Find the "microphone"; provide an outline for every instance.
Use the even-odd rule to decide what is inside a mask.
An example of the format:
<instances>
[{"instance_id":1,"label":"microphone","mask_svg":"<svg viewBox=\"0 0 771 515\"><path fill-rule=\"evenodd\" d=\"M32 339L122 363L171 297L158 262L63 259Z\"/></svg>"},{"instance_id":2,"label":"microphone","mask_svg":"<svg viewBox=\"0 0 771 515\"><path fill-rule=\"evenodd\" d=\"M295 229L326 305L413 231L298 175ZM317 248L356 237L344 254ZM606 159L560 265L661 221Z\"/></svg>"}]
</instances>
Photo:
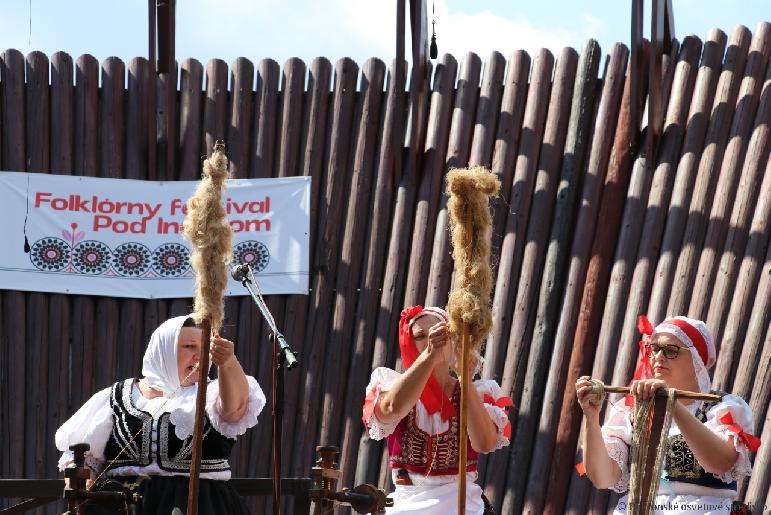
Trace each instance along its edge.
<instances>
[{"instance_id":1,"label":"microphone","mask_svg":"<svg viewBox=\"0 0 771 515\"><path fill-rule=\"evenodd\" d=\"M250 266L247 262L239 265L234 265L231 270L231 275L233 279L241 283L251 282L248 276L250 268Z\"/></svg>"}]
</instances>

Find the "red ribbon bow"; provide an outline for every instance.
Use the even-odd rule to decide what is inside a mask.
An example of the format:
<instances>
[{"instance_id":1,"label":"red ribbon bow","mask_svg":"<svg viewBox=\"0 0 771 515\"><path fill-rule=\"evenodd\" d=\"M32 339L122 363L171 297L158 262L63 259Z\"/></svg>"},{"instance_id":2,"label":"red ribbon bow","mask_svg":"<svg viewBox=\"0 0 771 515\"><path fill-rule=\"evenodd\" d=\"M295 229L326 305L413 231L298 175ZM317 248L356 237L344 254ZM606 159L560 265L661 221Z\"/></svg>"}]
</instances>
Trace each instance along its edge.
<instances>
[{"instance_id":1,"label":"red ribbon bow","mask_svg":"<svg viewBox=\"0 0 771 515\"><path fill-rule=\"evenodd\" d=\"M728 412L718 419L721 423L727 425L729 430L737 435L743 442L751 452L756 453L761 444L761 440L757 437L744 431L734 420L731 412Z\"/></svg>"}]
</instances>

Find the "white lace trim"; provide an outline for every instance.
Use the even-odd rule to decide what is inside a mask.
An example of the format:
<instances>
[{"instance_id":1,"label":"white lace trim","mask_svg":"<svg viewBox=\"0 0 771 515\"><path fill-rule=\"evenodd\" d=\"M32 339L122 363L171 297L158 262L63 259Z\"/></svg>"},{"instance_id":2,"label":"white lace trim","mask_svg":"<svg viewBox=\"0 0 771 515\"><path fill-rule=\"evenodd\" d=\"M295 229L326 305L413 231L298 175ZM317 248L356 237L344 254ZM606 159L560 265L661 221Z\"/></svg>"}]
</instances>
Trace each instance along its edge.
<instances>
[{"instance_id":1,"label":"white lace trim","mask_svg":"<svg viewBox=\"0 0 771 515\"><path fill-rule=\"evenodd\" d=\"M97 473L101 472L103 466L102 462L94 457L90 452L85 452L85 465L92 470ZM63 452L58 461L58 471L64 471L74 460L74 453L68 450Z\"/></svg>"},{"instance_id":2,"label":"white lace trim","mask_svg":"<svg viewBox=\"0 0 771 515\"><path fill-rule=\"evenodd\" d=\"M393 433L398 425L399 421L387 424L378 419L375 413L374 406L377 406L378 400L381 394L385 391L384 386L378 383L372 387L375 388L376 394L374 399L372 412L366 423L367 431L370 438L374 440L381 440L387 437Z\"/></svg>"},{"instance_id":3,"label":"white lace trim","mask_svg":"<svg viewBox=\"0 0 771 515\"><path fill-rule=\"evenodd\" d=\"M752 470L752 466L749 455L749 451L743 441L734 433L728 430L728 425L721 424L714 427L709 427L720 437L726 442L733 435L733 445L738 454L737 460L729 470L721 474L712 472L712 474L727 484L735 481L739 482L742 478L750 476Z\"/></svg>"},{"instance_id":4,"label":"white lace trim","mask_svg":"<svg viewBox=\"0 0 771 515\"><path fill-rule=\"evenodd\" d=\"M484 402L484 406L491 420L497 426L497 440L495 445L489 452L493 452L509 445L510 441L504 434L504 430L509 421L508 416L504 409Z\"/></svg>"},{"instance_id":5,"label":"white lace trim","mask_svg":"<svg viewBox=\"0 0 771 515\"><path fill-rule=\"evenodd\" d=\"M629 456L629 450L627 446L621 439L614 437L604 437L605 446L607 450L609 457L618 464L621 474L618 481L609 488L619 493L622 493L628 490L628 486L630 475L630 467L628 462Z\"/></svg>"},{"instance_id":6,"label":"white lace trim","mask_svg":"<svg viewBox=\"0 0 771 515\"><path fill-rule=\"evenodd\" d=\"M246 413L239 421L232 423L226 421L220 414L218 405L219 393L219 382L215 380L208 384L205 409L212 426L221 434L230 438L235 438L245 433L247 429L256 425L258 416L266 404L266 398L255 378L246 375L249 388L249 396ZM195 421L195 396L191 395L181 406L170 413L170 422L175 426L175 434L180 440L184 440L193 433Z\"/></svg>"}]
</instances>

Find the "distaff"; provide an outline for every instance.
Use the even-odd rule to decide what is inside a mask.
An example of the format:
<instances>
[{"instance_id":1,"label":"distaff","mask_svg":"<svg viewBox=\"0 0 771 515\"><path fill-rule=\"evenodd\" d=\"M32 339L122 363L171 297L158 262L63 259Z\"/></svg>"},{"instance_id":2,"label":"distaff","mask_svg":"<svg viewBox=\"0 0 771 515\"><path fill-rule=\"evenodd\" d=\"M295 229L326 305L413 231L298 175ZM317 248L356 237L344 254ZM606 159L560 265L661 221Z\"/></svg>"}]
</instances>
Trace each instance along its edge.
<instances>
[{"instance_id":1,"label":"distaff","mask_svg":"<svg viewBox=\"0 0 771 515\"><path fill-rule=\"evenodd\" d=\"M495 174L481 167L476 168L451 170L447 175L448 212L455 268L455 287L449 296L448 305L451 331L459 336L458 346L459 366L464 379L461 383L460 416L459 463L463 468L467 460L467 448L466 433L468 428L468 397L470 379L467 381L470 352L478 351L486 338L492 324L490 301L492 285L492 274L489 263L492 219L489 206L489 197L497 195L500 189L500 182ZM458 513L462 513L465 508L466 486L465 478L459 478L458 491Z\"/></svg>"}]
</instances>

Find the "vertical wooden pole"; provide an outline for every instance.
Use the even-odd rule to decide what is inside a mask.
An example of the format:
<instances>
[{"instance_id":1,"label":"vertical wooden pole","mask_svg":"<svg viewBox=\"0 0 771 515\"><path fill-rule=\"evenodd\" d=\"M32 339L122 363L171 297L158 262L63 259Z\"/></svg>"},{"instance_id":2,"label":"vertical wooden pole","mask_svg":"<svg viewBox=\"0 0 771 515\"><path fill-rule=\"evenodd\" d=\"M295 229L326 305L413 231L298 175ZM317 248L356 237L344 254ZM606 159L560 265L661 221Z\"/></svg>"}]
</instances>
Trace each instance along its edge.
<instances>
[{"instance_id":1,"label":"vertical wooden pole","mask_svg":"<svg viewBox=\"0 0 771 515\"><path fill-rule=\"evenodd\" d=\"M465 514L466 496L467 441L468 443L467 428L467 397L468 393L466 385L471 383L467 383L468 365L468 347L469 333L467 325L464 322L461 337L461 358L460 409L459 422L460 428L459 435L458 482L458 508L457 513L460 515Z\"/></svg>"},{"instance_id":2,"label":"vertical wooden pole","mask_svg":"<svg viewBox=\"0 0 771 515\"><path fill-rule=\"evenodd\" d=\"M202 343L199 361L199 370L198 387L196 401L196 413L193 437L192 460L190 474L187 511L187 515L198 515L198 498L202 443L205 403L208 379L211 332L211 324L209 319L203 321L201 325L202 335Z\"/></svg>"}]
</instances>

